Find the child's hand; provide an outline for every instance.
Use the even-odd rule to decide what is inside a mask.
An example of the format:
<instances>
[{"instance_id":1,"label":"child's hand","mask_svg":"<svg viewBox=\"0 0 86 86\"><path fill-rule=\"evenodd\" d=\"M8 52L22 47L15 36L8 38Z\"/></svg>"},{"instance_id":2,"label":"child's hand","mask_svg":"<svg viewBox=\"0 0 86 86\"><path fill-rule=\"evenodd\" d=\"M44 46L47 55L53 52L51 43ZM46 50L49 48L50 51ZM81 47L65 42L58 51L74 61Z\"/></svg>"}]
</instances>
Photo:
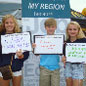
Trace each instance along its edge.
<instances>
[{"instance_id":1,"label":"child's hand","mask_svg":"<svg viewBox=\"0 0 86 86\"><path fill-rule=\"evenodd\" d=\"M63 55L62 60L63 63L66 62L66 57L64 56Z\"/></svg>"},{"instance_id":2,"label":"child's hand","mask_svg":"<svg viewBox=\"0 0 86 86\"><path fill-rule=\"evenodd\" d=\"M35 48L36 46L36 44L34 43L32 43L32 48Z\"/></svg>"},{"instance_id":3,"label":"child's hand","mask_svg":"<svg viewBox=\"0 0 86 86\"><path fill-rule=\"evenodd\" d=\"M18 51L17 49L16 55L18 58L19 59L25 58L24 57L24 56L21 49L19 49Z\"/></svg>"},{"instance_id":4,"label":"child's hand","mask_svg":"<svg viewBox=\"0 0 86 86\"><path fill-rule=\"evenodd\" d=\"M65 67L66 61L66 57L64 55L62 58L62 62L64 63L64 67Z\"/></svg>"},{"instance_id":5,"label":"child's hand","mask_svg":"<svg viewBox=\"0 0 86 86\"><path fill-rule=\"evenodd\" d=\"M36 48L36 44L34 43L32 43L32 48ZM35 55L38 56L40 55Z\"/></svg>"}]
</instances>

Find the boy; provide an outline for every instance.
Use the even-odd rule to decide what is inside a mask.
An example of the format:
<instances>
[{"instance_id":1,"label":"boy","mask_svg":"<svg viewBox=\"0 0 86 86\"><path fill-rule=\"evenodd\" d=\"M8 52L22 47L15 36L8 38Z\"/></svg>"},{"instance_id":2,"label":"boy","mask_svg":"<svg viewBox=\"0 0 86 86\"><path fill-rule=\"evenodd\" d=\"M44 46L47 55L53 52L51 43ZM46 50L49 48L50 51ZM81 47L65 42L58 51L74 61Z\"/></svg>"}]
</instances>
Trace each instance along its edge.
<instances>
[{"instance_id":1,"label":"boy","mask_svg":"<svg viewBox=\"0 0 86 86\"><path fill-rule=\"evenodd\" d=\"M59 67L60 69L59 62L59 56L57 55L40 55L40 81L39 86L60 86L60 80ZM54 35L54 33L57 27L57 23L55 19L51 18L48 19L44 22L46 23L44 23L47 34L48 35ZM35 44L33 44L33 47L35 47Z\"/></svg>"}]
</instances>

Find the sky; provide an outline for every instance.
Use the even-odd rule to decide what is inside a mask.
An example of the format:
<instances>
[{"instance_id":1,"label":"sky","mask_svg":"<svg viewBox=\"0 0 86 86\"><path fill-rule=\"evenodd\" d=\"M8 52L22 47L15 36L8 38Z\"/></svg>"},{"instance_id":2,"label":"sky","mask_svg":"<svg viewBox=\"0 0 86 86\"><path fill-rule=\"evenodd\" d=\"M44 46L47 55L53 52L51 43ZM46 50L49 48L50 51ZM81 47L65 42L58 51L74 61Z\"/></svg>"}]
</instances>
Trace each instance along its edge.
<instances>
[{"instance_id":1,"label":"sky","mask_svg":"<svg viewBox=\"0 0 86 86\"><path fill-rule=\"evenodd\" d=\"M81 13L84 7L85 9L86 7L86 0L69 0L70 2L70 7L74 10Z\"/></svg>"}]
</instances>

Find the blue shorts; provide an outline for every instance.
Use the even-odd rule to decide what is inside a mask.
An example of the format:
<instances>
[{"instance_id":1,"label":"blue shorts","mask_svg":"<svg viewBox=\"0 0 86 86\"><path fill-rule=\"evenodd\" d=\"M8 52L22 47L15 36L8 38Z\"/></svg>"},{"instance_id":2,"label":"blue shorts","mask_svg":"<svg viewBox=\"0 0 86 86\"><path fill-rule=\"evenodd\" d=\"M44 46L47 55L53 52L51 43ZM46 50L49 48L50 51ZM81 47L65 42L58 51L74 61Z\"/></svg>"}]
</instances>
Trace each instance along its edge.
<instances>
[{"instance_id":1,"label":"blue shorts","mask_svg":"<svg viewBox=\"0 0 86 86\"><path fill-rule=\"evenodd\" d=\"M67 78L71 77L73 79L83 79L84 78L83 74L84 70L83 68L83 64L77 63L69 63L67 62L65 66L65 77Z\"/></svg>"},{"instance_id":2,"label":"blue shorts","mask_svg":"<svg viewBox=\"0 0 86 86\"><path fill-rule=\"evenodd\" d=\"M86 64L84 64L84 79L86 79Z\"/></svg>"}]
</instances>

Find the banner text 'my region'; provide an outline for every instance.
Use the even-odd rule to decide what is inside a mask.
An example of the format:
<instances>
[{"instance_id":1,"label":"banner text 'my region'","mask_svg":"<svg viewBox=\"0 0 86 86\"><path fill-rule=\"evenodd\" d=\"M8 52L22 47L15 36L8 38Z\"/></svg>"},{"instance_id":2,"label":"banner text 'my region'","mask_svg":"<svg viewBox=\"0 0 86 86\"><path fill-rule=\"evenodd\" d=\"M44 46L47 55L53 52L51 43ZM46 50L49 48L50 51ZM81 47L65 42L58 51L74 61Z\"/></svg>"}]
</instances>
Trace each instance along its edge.
<instances>
[{"instance_id":1,"label":"banner text 'my region'","mask_svg":"<svg viewBox=\"0 0 86 86\"><path fill-rule=\"evenodd\" d=\"M48 17L63 18L70 18L70 11L69 0L22 0L22 17Z\"/></svg>"}]
</instances>

